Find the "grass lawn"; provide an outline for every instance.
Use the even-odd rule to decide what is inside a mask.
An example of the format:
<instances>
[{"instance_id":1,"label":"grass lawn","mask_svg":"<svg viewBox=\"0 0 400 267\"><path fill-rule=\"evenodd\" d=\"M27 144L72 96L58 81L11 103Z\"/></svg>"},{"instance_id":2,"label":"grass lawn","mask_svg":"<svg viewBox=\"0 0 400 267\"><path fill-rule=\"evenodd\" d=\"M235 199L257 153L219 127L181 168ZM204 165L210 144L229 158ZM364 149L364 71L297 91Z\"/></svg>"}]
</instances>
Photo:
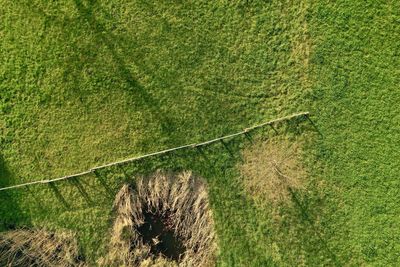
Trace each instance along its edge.
<instances>
[{"instance_id":1,"label":"grass lawn","mask_svg":"<svg viewBox=\"0 0 400 267\"><path fill-rule=\"evenodd\" d=\"M400 91L398 87L400 83L400 23L400 3L395 1L369 1L365 3L350 1L340 1L336 3L320 3L314 7L310 15L313 26L312 30L316 46L311 60L313 76L315 80L311 101L315 103L313 109L324 137L314 144L319 159L328 167L323 174L325 179L335 184L336 190L330 197L330 202L337 202L337 208L329 208L331 216L325 220L332 234L331 244L339 259L352 265L396 266L400 264L400 209L398 204L399 194L399 163L400 120L399 111Z\"/></svg>"},{"instance_id":2,"label":"grass lawn","mask_svg":"<svg viewBox=\"0 0 400 267\"><path fill-rule=\"evenodd\" d=\"M123 183L158 169L179 170L190 169L208 181L219 241L219 266L364 265L398 265L400 241L398 195L398 158L396 147L400 140L399 104L400 65L400 4L374 1L363 3L347 1L308 3L301 1L158 1L111 1L107 2L72 0L52 2L42 0L30 1L0 1L0 187L78 172L100 164L184 144L205 140L240 130L253 124L303 110L310 110L320 134L308 123L278 125L278 132L290 139L300 138L306 142L304 160L309 172L308 190L299 196L299 205L282 208L280 224L273 220L270 209L257 206L244 192L237 166L240 162L240 150L250 143L246 138L237 138L226 144L217 144L202 150L188 150L104 170L72 180L0 193L0 231L21 226L69 229L77 233L83 253L90 263L106 252L113 215L112 204L115 194ZM253 142L276 133L265 130L256 132Z\"/></svg>"}]
</instances>

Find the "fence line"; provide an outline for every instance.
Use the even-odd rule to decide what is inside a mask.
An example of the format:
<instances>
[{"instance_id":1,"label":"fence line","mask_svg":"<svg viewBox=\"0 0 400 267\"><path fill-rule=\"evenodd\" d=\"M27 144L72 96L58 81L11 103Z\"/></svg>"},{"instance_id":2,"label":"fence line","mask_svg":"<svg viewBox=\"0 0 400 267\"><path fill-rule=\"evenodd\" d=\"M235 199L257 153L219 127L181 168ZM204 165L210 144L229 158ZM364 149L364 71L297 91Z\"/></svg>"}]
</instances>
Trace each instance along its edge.
<instances>
[{"instance_id":1,"label":"fence line","mask_svg":"<svg viewBox=\"0 0 400 267\"><path fill-rule=\"evenodd\" d=\"M203 142L199 143L194 143L172 148L147 154L126 159L94 167L86 171L52 179L48 179L30 182L11 186L2 188L0 188L0 191L3 191L38 184L46 184L69 179L81 176L92 173L97 170L108 167L119 165L125 163L136 161L141 159L149 157L163 154L182 149L189 148L194 148L207 145L230 138L240 135L248 133L248 132L280 121L289 120L298 117L308 117L310 113L308 112L301 112L297 113L283 117L269 121L247 128L242 131L235 133L227 135Z\"/></svg>"}]
</instances>

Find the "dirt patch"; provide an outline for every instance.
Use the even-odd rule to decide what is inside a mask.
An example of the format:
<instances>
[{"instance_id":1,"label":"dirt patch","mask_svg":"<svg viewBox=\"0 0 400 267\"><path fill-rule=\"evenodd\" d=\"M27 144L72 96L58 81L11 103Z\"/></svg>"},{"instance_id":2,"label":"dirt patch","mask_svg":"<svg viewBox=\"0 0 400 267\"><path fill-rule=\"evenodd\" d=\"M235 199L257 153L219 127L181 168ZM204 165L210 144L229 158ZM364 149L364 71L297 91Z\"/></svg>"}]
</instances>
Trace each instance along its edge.
<instances>
[{"instance_id":1,"label":"dirt patch","mask_svg":"<svg viewBox=\"0 0 400 267\"><path fill-rule=\"evenodd\" d=\"M156 211L150 212L146 211L143 215L144 215L144 222L139 228L138 226L138 231L142 237L144 243L150 247L150 253L154 255L161 255L166 258L178 262L181 256L185 253L185 248L183 243L183 239L175 234L173 227L174 227L173 214L172 212L168 211L163 214Z\"/></svg>"},{"instance_id":2,"label":"dirt patch","mask_svg":"<svg viewBox=\"0 0 400 267\"><path fill-rule=\"evenodd\" d=\"M241 172L245 189L257 202L263 204L267 203L274 204L291 203L293 192L304 188L304 180L307 175L301 163L300 156L300 144L296 142L292 143L287 140L281 139L275 139L257 143L246 149L242 152L244 162L240 167Z\"/></svg>"}]
</instances>

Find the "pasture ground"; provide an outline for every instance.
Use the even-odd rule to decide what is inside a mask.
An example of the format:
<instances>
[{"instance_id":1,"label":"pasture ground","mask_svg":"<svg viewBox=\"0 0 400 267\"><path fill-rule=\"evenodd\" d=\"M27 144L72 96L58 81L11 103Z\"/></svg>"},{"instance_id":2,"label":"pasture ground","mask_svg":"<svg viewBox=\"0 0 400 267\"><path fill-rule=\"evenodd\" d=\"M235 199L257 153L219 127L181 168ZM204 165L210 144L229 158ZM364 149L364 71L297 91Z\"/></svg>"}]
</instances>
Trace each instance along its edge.
<instances>
[{"instance_id":1,"label":"pasture ground","mask_svg":"<svg viewBox=\"0 0 400 267\"><path fill-rule=\"evenodd\" d=\"M240 162L240 151L251 142L244 137L198 150L189 150L107 169L74 180L0 193L0 230L24 226L77 231L82 251L90 263L106 252L113 216L112 201L123 183L131 181L140 174L149 174L158 169L189 170L207 179L219 242L220 255L218 260L219 266L311 265L399 265L400 244L398 144L400 140L399 92L400 4L395 1L321 1L310 3L302 1L157 1L110 1L106 4L96 0L20 1L0 0L0 186L55 177L87 169L95 165L193 142L202 141L240 130L253 124L304 110L310 111L319 133L307 122L277 125L279 134L290 140L301 139L305 143L303 161L308 171L307 190L299 195L297 205L273 209L256 205L244 190L237 166ZM254 134L253 143L274 135L274 131L265 129Z\"/></svg>"}]
</instances>

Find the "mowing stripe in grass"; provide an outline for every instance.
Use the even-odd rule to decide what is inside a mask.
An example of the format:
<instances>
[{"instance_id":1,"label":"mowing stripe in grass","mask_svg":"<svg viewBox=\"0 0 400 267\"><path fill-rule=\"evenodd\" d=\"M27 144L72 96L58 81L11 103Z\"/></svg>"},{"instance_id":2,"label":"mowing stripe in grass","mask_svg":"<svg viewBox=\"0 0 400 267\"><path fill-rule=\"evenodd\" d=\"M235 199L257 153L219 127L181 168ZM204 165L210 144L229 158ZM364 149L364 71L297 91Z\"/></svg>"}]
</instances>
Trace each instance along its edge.
<instances>
[{"instance_id":1,"label":"mowing stripe in grass","mask_svg":"<svg viewBox=\"0 0 400 267\"><path fill-rule=\"evenodd\" d=\"M305 117L309 118L310 112L300 112L287 116L276 119L269 121L247 128L242 131L235 133L227 135L203 142L190 144L185 145L164 150L143 155L131 158L102 165L94 167L86 171L57 178L51 179L42 180L20 184L2 188L0 188L0 191L2 191L19 188L31 185L40 184L45 184L65 180L85 175L91 173L96 170L121 164L130 162L157 155L159 155L186 148L193 148L207 145L226 139L234 137L240 135L248 133L248 132L280 121L289 120L298 117Z\"/></svg>"}]
</instances>

